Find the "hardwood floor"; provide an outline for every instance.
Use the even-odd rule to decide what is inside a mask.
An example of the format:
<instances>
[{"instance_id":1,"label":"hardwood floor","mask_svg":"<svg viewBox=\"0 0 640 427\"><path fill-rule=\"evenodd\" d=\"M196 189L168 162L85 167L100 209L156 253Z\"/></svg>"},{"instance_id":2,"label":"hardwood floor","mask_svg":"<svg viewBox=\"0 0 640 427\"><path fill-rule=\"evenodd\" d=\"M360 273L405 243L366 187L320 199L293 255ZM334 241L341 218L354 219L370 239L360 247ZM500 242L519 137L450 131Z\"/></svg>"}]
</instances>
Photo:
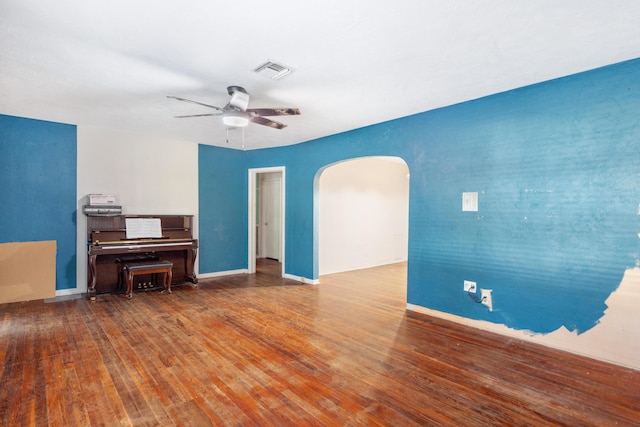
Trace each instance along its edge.
<instances>
[{"instance_id":1,"label":"hardwood floor","mask_svg":"<svg viewBox=\"0 0 640 427\"><path fill-rule=\"evenodd\" d=\"M619 367L476 330L414 312L405 311L406 265L394 265L321 277L321 285L304 285L263 273L202 280L198 289L174 286L172 294L135 293L131 301L111 295L99 296L96 302L79 299L47 303L41 301L0 305L0 359L3 363L0 381L0 425L74 426L125 425L143 426L270 425L296 426L371 425L453 425L457 426L496 425L640 425L640 372Z\"/></svg>"},{"instance_id":2,"label":"hardwood floor","mask_svg":"<svg viewBox=\"0 0 640 427\"><path fill-rule=\"evenodd\" d=\"M272 276L280 278L282 275L282 265L279 261L267 258L256 258L256 272L261 275L265 275Z\"/></svg>"}]
</instances>

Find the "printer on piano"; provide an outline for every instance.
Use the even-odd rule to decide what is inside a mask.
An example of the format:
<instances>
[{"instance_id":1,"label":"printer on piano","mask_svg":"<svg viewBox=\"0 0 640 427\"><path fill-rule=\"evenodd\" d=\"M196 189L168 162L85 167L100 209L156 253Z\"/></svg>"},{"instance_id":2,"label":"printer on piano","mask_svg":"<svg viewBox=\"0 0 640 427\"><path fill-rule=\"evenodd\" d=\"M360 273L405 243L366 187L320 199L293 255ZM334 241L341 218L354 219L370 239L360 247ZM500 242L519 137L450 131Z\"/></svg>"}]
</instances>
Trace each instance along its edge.
<instances>
[{"instance_id":1,"label":"printer on piano","mask_svg":"<svg viewBox=\"0 0 640 427\"><path fill-rule=\"evenodd\" d=\"M118 215L122 214L122 206L114 205L84 205L83 208L83 212L85 215L100 216L111 216Z\"/></svg>"},{"instance_id":2,"label":"printer on piano","mask_svg":"<svg viewBox=\"0 0 640 427\"><path fill-rule=\"evenodd\" d=\"M96 194L89 194L87 197L87 204L83 206L83 212L85 215L102 216L113 216L122 214L122 206L115 204L117 203L117 199L115 195Z\"/></svg>"}]
</instances>

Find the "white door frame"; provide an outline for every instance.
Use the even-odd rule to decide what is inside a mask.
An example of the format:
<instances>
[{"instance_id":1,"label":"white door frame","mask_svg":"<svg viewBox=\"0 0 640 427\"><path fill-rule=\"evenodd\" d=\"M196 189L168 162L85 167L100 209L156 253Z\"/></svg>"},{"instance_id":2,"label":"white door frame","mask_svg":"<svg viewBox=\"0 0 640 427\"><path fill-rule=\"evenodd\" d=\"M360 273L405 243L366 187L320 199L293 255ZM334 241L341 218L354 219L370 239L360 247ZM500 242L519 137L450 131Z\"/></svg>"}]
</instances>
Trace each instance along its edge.
<instances>
[{"instance_id":1,"label":"white door frame","mask_svg":"<svg viewBox=\"0 0 640 427\"><path fill-rule=\"evenodd\" d=\"M281 226L280 235L281 243L280 247L281 253L281 263L282 267L281 276L284 276L285 268L285 204L286 195L285 192L286 187L285 182L285 173L286 169L283 165L278 167L256 168L248 169L248 274L254 274L256 270L256 208L257 204L256 195L256 182L258 174L274 172L280 172L282 177L280 182L281 188Z\"/></svg>"}]
</instances>

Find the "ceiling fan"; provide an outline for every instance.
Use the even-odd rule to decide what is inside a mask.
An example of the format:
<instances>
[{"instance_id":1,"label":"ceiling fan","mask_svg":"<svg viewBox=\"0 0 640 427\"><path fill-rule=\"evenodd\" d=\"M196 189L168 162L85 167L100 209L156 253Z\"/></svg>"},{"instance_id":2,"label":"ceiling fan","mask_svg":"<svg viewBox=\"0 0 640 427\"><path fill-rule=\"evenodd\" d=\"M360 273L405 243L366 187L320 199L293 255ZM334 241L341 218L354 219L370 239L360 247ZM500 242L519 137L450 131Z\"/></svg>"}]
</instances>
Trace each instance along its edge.
<instances>
[{"instance_id":1,"label":"ceiling fan","mask_svg":"<svg viewBox=\"0 0 640 427\"><path fill-rule=\"evenodd\" d=\"M228 103L223 108L195 101L174 96L166 96L170 98L203 106L216 110L215 113L176 116L176 118L186 118L212 116L221 116L225 125L229 127L245 127L250 122L270 127L276 129L282 129L286 127L286 124L266 118L272 116L300 115L299 108L247 108L250 96L246 90L239 86L230 86L226 89L231 97Z\"/></svg>"}]
</instances>

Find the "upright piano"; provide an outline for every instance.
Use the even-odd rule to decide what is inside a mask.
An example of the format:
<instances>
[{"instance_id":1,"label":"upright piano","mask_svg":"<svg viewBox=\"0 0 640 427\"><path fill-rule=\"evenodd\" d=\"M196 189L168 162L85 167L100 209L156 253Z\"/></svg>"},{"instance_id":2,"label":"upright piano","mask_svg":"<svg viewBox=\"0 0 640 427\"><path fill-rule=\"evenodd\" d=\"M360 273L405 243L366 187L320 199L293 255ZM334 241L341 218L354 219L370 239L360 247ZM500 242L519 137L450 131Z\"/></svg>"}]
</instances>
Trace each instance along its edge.
<instances>
[{"instance_id":1,"label":"upright piano","mask_svg":"<svg viewBox=\"0 0 640 427\"><path fill-rule=\"evenodd\" d=\"M123 278L122 270L125 264L139 262L160 260L173 262L172 275L172 285L188 283L197 284L198 280L194 272L195 260L197 255L198 241L192 237L193 215L117 215L109 216L87 215L88 269L88 296L93 300L97 294L124 292L126 287ZM126 225L128 218L140 218L159 219L161 224L161 237L133 239L127 238ZM155 286L151 278L140 277L141 283L134 284L134 289L151 288Z\"/></svg>"}]
</instances>

